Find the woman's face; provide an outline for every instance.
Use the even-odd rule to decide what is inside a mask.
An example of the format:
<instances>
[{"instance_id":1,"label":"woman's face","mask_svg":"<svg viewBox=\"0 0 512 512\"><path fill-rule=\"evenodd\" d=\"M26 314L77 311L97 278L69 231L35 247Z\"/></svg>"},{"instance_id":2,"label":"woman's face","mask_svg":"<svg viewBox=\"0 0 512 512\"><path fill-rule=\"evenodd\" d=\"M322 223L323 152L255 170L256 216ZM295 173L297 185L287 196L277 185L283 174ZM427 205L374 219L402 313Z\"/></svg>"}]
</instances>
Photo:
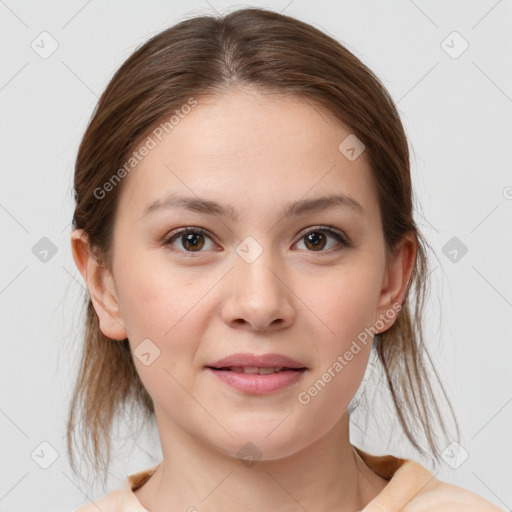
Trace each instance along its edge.
<instances>
[{"instance_id":1,"label":"woman's face","mask_svg":"<svg viewBox=\"0 0 512 512\"><path fill-rule=\"evenodd\" d=\"M139 376L154 402L161 435L165 435L166 425L177 427L219 451L234 456L250 441L268 460L286 456L321 438L343 419L366 370L375 324L383 331L391 327L404 282L402 259L395 264L394 274L386 268L384 242L377 198L364 152L354 159L361 147L350 148L349 131L323 111L299 100L232 90L215 98L203 99L159 140L124 181L114 228L112 297L119 307L115 324L101 320L102 332L112 338L128 337ZM238 353L261 355L276 353L293 359L307 370L285 372L293 378L286 386L272 390L264 383L281 381L274 375L241 377L251 386L259 378L261 389L238 389L220 378L220 371L207 368L220 359ZM195 232L180 235L165 243L178 230L189 227ZM318 198L340 196L337 202L314 203ZM171 194L186 200L165 203ZM101 319L107 314L97 307ZM197 206L186 208L186 201Z\"/></svg>"}]
</instances>

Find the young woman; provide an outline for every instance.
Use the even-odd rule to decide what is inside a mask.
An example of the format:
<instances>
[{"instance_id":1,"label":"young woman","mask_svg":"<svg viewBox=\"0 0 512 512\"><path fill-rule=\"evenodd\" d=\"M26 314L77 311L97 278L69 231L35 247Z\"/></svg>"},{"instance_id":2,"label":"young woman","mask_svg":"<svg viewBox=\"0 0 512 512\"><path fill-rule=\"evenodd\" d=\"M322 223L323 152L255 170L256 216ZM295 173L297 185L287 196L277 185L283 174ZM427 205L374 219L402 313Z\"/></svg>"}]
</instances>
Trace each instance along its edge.
<instances>
[{"instance_id":1,"label":"young woman","mask_svg":"<svg viewBox=\"0 0 512 512\"><path fill-rule=\"evenodd\" d=\"M84 446L92 449L93 466L109 469L111 423L128 404L137 404L148 419L156 418L163 456L160 464L127 477L124 485L78 511L211 511L250 510L370 512L450 510L495 511L500 509L468 490L439 481L426 467L411 459L372 455L351 444L349 434L350 406L364 376L373 349L382 367L405 435L422 455L431 455L436 462L454 439L438 440L446 429L427 374L421 322L427 272L426 245L414 222L407 139L391 98L374 74L341 44L306 23L265 9L243 9L222 17L196 17L169 28L143 45L121 66L103 94L82 140L75 167L75 209L71 239L74 259L88 287L84 352L69 414L68 447L73 468L73 443L80 427ZM418 432L427 440L422 447Z\"/></svg>"}]
</instances>

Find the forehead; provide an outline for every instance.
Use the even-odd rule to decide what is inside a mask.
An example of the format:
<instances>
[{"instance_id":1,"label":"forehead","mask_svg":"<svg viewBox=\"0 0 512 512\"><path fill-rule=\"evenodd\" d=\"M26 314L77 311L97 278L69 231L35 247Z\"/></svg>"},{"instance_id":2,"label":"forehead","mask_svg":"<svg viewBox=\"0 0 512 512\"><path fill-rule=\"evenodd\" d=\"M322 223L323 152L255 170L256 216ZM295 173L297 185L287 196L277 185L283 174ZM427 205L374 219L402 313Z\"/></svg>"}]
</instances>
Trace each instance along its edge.
<instances>
[{"instance_id":1,"label":"forehead","mask_svg":"<svg viewBox=\"0 0 512 512\"><path fill-rule=\"evenodd\" d=\"M202 197L237 205L243 210L250 211L256 208L266 211L273 206L306 197L335 192L346 193L362 203L366 211L371 214L376 198L370 171L364 152L354 160L349 160L339 146L351 135L351 130L318 105L290 96L263 95L253 91L231 90L197 100L197 104L176 118L172 128L151 133L152 147L125 179L118 209L124 215L140 217L148 204L172 192Z\"/></svg>"}]
</instances>

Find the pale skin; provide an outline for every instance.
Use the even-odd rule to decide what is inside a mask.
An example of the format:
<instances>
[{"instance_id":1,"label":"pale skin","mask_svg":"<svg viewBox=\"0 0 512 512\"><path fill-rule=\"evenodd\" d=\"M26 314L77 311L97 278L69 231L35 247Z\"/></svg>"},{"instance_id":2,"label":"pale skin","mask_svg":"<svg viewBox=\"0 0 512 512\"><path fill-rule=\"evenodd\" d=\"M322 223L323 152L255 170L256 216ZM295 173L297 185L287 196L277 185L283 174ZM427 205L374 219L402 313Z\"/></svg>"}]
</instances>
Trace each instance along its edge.
<instances>
[{"instance_id":1,"label":"pale skin","mask_svg":"<svg viewBox=\"0 0 512 512\"><path fill-rule=\"evenodd\" d=\"M371 173L364 153L352 162L337 149L340 143L351 131L319 108L295 98L280 98L234 89L209 99L198 99L198 105L125 177L115 222L112 272L97 263L82 231L76 229L71 235L74 260L86 282L104 334L113 339L128 338L133 351L146 338L159 348L160 356L147 366L134 356L137 371L153 400L164 459L153 476L135 493L142 505L152 512L175 510L224 511L298 510L352 512L363 509L388 483L367 467L350 445L347 409L365 374L372 340L305 406L297 398L346 352L357 336L403 300L417 249L415 237L407 235L386 261L381 219ZM297 359L308 368L298 383L268 395L252 396L230 387L205 370L207 364L236 352L264 353L275 352ZM211 200L237 209L238 220L180 209L158 209L143 217L146 206L170 193ZM291 201L315 198L335 193L350 197L362 206L362 213L344 204L283 219L280 211ZM168 246L163 240L180 227L202 227L208 234L196 236L202 247L195 250L181 234ZM249 264L235 250L246 237L254 237L263 252ZM252 467L241 462L236 453L249 441L257 447L262 456ZM316 227L330 226L346 235L354 245L345 248L334 235ZM305 237L312 231L321 239L317 250ZM389 329L395 320L389 320L381 331Z\"/></svg>"}]
</instances>

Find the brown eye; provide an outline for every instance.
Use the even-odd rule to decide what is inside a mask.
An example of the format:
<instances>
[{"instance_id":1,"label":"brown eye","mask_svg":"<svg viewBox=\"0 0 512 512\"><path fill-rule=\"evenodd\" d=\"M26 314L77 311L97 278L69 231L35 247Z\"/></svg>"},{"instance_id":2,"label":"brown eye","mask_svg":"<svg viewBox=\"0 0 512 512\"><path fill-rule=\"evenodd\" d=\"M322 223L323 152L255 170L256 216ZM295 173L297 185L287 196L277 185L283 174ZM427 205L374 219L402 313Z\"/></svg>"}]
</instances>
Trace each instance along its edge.
<instances>
[{"instance_id":1,"label":"brown eye","mask_svg":"<svg viewBox=\"0 0 512 512\"><path fill-rule=\"evenodd\" d=\"M192 251L200 250L204 245L204 236L199 233L189 233L181 236L183 237L181 238L184 249L185 248Z\"/></svg>"},{"instance_id":2,"label":"brown eye","mask_svg":"<svg viewBox=\"0 0 512 512\"><path fill-rule=\"evenodd\" d=\"M304 237L306 245L314 251L323 249L326 244L326 237L324 233L318 232L312 232Z\"/></svg>"},{"instance_id":3,"label":"brown eye","mask_svg":"<svg viewBox=\"0 0 512 512\"><path fill-rule=\"evenodd\" d=\"M176 247L176 249L185 252L193 253L194 252L204 252L202 249L204 248L207 240L210 239L211 246L205 249L213 248L214 244L208 235L199 228L185 228L173 233L164 241L164 245L174 246L175 242L181 242L181 247Z\"/></svg>"},{"instance_id":4,"label":"brown eye","mask_svg":"<svg viewBox=\"0 0 512 512\"><path fill-rule=\"evenodd\" d=\"M318 227L306 233L300 240L300 242L304 241L306 248L309 252L324 252L328 253L332 249L335 251L350 247L352 247L348 240L338 232L331 229ZM331 244L329 247L329 239L339 242L337 244Z\"/></svg>"}]
</instances>

